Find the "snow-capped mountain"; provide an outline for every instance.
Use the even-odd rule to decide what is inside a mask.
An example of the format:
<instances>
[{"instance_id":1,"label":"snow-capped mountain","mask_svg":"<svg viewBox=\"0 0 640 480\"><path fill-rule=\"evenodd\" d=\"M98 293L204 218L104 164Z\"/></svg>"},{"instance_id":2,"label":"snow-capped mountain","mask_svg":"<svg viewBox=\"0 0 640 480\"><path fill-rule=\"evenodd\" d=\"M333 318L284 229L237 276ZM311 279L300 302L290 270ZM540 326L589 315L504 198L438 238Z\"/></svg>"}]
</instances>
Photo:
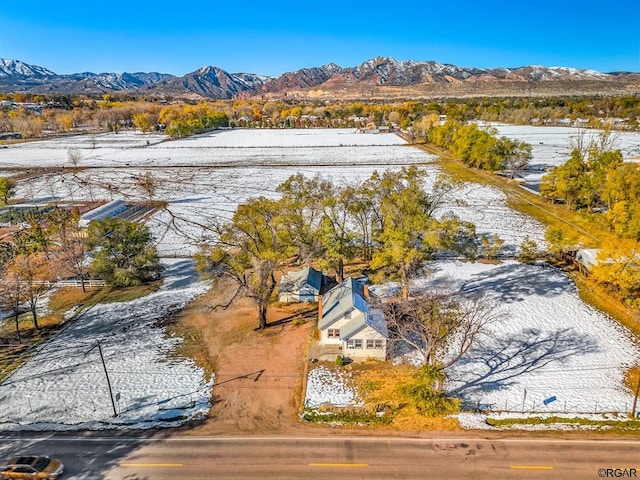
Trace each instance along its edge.
<instances>
[{"instance_id":1,"label":"snow-capped mountain","mask_svg":"<svg viewBox=\"0 0 640 480\"><path fill-rule=\"evenodd\" d=\"M132 94L185 96L224 99L261 95L302 97L319 93L328 98L387 97L387 91L396 96L480 95L564 94L600 93L605 92L640 93L640 73L619 72L615 73L602 73L595 70L534 65L512 68L488 68L464 67L432 61L400 61L392 57L376 57L354 67L342 67L333 63L318 67L308 67L273 77L247 73L230 73L216 66L206 66L180 77L158 73L81 73L58 75L45 68L26 64L16 60L0 60L0 91L24 91L36 93L87 94L126 91Z\"/></svg>"},{"instance_id":2,"label":"snow-capped mountain","mask_svg":"<svg viewBox=\"0 0 640 480\"><path fill-rule=\"evenodd\" d=\"M38 77L55 76L55 73L42 67L27 64L18 60L4 59L0 59L0 77L11 77L15 78L22 77Z\"/></svg>"}]
</instances>

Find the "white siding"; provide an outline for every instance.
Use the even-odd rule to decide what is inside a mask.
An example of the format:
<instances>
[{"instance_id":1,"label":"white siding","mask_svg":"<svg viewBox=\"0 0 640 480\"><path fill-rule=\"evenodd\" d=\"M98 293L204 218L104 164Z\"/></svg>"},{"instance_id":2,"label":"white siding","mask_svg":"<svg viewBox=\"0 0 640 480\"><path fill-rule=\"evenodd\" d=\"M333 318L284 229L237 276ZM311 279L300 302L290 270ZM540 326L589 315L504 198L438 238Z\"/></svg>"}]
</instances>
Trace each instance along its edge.
<instances>
[{"instance_id":1,"label":"white siding","mask_svg":"<svg viewBox=\"0 0 640 480\"><path fill-rule=\"evenodd\" d=\"M354 359L360 359L373 358L381 360L386 360L386 338L369 326L366 326L363 330L354 335L351 340L362 340L362 348L348 348L346 340L343 344L343 356ZM367 340L382 340L382 348L367 348Z\"/></svg>"},{"instance_id":2,"label":"white siding","mask_svg":"<svg viewBox=\"0 0 640 480\"><path fill-rule=\"evenodd\" d=\"M327 331L329 328L334 329L339 329L350 321L358 316L365 315L360 310L354 309L348 315L337 321L326 329L321 331L320 344L325 345L338 345L342 343L342 340L338 338L333 338L329 339L327 335Z\"/></svg>"}]
</instances>

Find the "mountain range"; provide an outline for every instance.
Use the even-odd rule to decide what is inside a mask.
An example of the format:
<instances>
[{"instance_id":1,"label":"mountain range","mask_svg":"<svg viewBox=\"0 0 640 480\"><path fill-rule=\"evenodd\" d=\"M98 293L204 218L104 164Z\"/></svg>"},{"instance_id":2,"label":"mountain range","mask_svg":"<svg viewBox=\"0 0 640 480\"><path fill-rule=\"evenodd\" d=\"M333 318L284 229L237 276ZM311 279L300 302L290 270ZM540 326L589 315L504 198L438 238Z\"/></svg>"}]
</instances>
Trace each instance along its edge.
<instances>
[{"instance_id":1,"label":"mountain range","mask_svg":"<svg viewBox=\"0 0 640 480\"><path fill-rule=\"evenodd\" d=\"M491 96L583 95L590 94L640 94L640 73L630 72L603 73L593 70L562 67L528 66L513 68L471 68L429 61L399 61L391 57L377 57L354 67L342 67L333 63L317 67L304 68L275 77L246 73L230 73L218 67L206 66L180 77L161 73L97 73L86 72L60 75L40 66L30 65L18 60L0 59L0 92L20 91L33 93L94 95L115 92L126 92L133 95L181 98L198 98L221 99L260 97L264 98L327 99L371 99Z\"/></svg>"}]
</instances>

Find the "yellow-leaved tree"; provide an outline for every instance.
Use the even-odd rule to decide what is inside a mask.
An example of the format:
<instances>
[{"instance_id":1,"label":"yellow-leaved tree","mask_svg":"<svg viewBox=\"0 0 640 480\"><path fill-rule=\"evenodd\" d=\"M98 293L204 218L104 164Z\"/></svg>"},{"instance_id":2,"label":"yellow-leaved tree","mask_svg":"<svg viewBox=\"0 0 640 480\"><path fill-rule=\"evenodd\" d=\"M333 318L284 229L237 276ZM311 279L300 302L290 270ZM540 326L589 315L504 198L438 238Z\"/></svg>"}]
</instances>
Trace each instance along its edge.
<instances>
[{"instance_id":1,"label":"yellow-leaved tree","mask_svg":"<svg viewBox=\"0 0 640 480\"><path fill-rule=\"evenodd\" d=\"M592 278L621 299L627 305L633 308L640 308L640 242L630 239L615 239L604 243L597 256L598 264L592 268Z\"/></svg>"}]
</instances>

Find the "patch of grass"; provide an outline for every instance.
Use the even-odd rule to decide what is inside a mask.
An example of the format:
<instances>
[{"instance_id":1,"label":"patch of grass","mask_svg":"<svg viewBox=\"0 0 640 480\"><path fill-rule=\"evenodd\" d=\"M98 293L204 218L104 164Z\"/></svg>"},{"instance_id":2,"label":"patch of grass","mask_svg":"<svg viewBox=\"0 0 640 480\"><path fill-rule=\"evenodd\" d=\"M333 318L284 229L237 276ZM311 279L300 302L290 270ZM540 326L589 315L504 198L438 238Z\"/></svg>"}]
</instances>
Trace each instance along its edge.
<instances>
[{"instance_id":1,"label":"patch of grass","mask_svg":"<svg viewBox=\"0 0 640 480\"><path fill-rule=\"evenodd\" d=\"M313 423L326 424L333 424L357 426L388 426L392 420L390 416L385 414L381 415L354 407L341 409L337 407L331 407L323 409L305 409L302 415L303 420Z\"/></svg>"},{"instance_id":2,"label":"patch of grass","mask_svg":"<svg viewBox=\"0 0 640 480\"><path fill-rule=\"evenodd\" d=\"M162 281L157 281L138 286L115 289L105 289L101 290L95 295L91 297L91 304L104 303L116 303L129 301L144 297L158 290L162 284Z\"/></svg>"},{"instance_id":3,"label":"patch of grass","mask_svg":"<svg viewBox=\"0 0 640 480\"><path fill-rule=\"evenodd\" d=\"M601 287L587 277L576 271L568 273L578 288L580 298L585 302L605 313L630 330L636 337L640 339L640 315L636 312L625 307L621 302L610 295Z\"/></svg>"},{"instance_id":4,"label":"patch of grass","mask_svg":"<svg viewBox=\"0 0 640 480\"><path fill-rule=\"evenodd\" d=\"M640 383L640 365L634 365L628 369L625 373L624 382L627 387L634 393L638 387Z\"/></svg>"},{"instance_id":5,"label":"patch of grass","mask_svg":"<svg viewBox=\"0 0 640 480\"><path fill-rule=\"evenodd\" d=\"M166 324L166 334L171 337L178 337L183 340L175 349L172 353L173 356L183 358L189 358L193 360L195 364L203 369L206 376L210 378L214 374L217 369L217 360L210 357L201 332L178 321L171 321Z\"/></svg>"},{"instance_id":6,"label":"patch of grass","mask_svg":"<svg viewBox=\"0 0 640 480\"><path fill-rule=\"evenodd\" d=\"M416 375L418 369L410 365L392 365L391 363L372 360L367 362L353 363L340 369L349 369L359 396L365 402L362 407L347 409L339 409L340 416L336 417L334 409L327 409L316 412L318 419L312 420L324 423L358 424L373 427L393 428L400 430L460 430L457 419L443 415L426 413L423 405L408 386L418 386ZM453 406L457 404L455 399L451 399ZM329 364L326 368L338 368ZM352 412L355 408L357 415Z\"/></svg>"},{"instance_id":7,"label":"patch of grass","mask_svg":"<svg viewBox=\"0 0 640 480\"><path fill-rule=\"evenodd\" d=\"M62 287L51 294L48 305L51 310L57 312L63 312L67 311L75 306L82 304L88 299L97 294L99 290L93 289L88 289L84 293L81 288L71 287Z\"/></svg>"},{"instance_id":8,"label":"patch of grass","mask_svg":"<svg viewBox=\"0 0 640 480\"><path fill-rule=\"evenodd\" d=\"M550 416L548 417L507 418L496 419L488 418L485 422L494 427L508 427L516 425L553 425L558 424L572 426L588 426L596 429L611 430L619 432L640 431L640 419L609 420L605 419L602 420L578 417L573 418L569 417Z\"/></svg>"}]
</instances>

